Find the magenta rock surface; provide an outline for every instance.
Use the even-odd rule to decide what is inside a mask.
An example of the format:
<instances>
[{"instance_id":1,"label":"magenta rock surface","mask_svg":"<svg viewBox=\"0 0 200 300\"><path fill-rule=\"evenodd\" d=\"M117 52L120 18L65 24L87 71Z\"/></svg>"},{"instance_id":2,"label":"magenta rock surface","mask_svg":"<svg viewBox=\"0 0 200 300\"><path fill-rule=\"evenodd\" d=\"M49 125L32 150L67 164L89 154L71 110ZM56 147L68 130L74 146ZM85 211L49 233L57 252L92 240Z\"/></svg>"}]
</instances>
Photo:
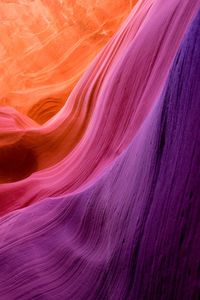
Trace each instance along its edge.
<instances>
[{"instance_id":1,"label":"magenta rock surface","mask_svg":"<svg viewBox=\"0 0 200 300\"><path fill-rule=\"evenodd\" d=\"M82 189L62 197L50 197L30 206L11 213L0 219L0 299L10 300L45 299L100 300L104 299L121 300L162 299L195 300L200 298L200 136L200 13L198 13L184 39L177 54L161 96L157 98L130 143L113 162L105 167L103 173L97 177ZM127 81L131 75L121 68L121 76L127 76ZM114 140L115 134L114 127L112 132ZM133 59L129 51L129 60Z\"/></svg>"}]
</instances>

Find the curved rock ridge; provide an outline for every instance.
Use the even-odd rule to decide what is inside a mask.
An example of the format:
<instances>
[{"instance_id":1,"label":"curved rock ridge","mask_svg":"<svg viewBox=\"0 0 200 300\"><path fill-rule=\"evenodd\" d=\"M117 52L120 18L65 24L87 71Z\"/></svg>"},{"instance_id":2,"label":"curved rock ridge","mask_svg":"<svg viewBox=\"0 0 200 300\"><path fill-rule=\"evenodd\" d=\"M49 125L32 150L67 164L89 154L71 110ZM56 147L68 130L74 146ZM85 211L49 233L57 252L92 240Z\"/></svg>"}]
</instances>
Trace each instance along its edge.
<instances>
[{"instance_id":1,"label":"curved rock ridge","mask_svg":"<svg viewBox=\"0 0 200 300\"><path fill-rule=\"evenodd\" d=\"M104 174L98 177L93 176L93 182L83 189L61 197L52 197L9 214L0 220L0 299L44 299L133 300L198 299L199 295L200 211L200 187L199 183L200 175L200 101L200 11L198 12L178 51L162 93L152 105L150 110L127 147L112 164L104 168ZM135 52L129 51L129 65ZM124 73L128 74L125 61L123 61ZM116 102L120 98L114 98Z\"/></svg>"},{"instance_id":2,"label":"curved rock ridge","mask_svg":"<svg viewBox=\"0 0 200 300\"><path fill-rule=\"evenodd\" d=\"M164 3L160 0L143 0L138 2L125 22L119 30L91 64L70 95L62 110L41 127L32 120L17 112L11 113L10 109L4 108L0 114L0 128L2 128L0 135L0 182L0 211L1 215L48 197L65 195L74 191L79 191L95 181L98 176L125 150L139 129L161 92L171 65L184 34L199 6L200 1L171 0ZM13 153L20 153L23 158L19 160L19 155Z\"/></svg>"}]
</instances>

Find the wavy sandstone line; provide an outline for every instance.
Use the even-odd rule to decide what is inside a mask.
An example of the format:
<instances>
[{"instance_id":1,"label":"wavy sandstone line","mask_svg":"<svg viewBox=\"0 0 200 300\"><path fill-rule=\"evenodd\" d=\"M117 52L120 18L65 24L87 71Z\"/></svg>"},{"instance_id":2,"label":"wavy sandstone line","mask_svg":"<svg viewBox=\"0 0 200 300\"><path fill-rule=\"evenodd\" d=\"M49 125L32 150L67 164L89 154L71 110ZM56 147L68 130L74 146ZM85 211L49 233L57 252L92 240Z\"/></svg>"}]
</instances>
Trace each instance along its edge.
<instances>
[{"instance_id":1,"label":"wavy sandstone line","mask_svg":"<svg viewBox=\"0 0 200 300\"><path fill-rule=\"evenodd\" d=\"M200 193L199 179L200 149L200 84L200 11L196 17L177 53L167 80L164 79L177 46L191 18L199 6L199 1L194 7L187 1L176 1L178 5L174 10L173 1L168 1L166 6L158 0L155 9L163 19L157 28L149 25L160 20L151 12L145 20L146 27L141 27L134 42L124 49L125 56L121 57L109 77L109 86L104 83L106 91L102 88L102 99L94 109L94 115L99 105L101 109L98 114L104 121L95 117L96 127L102 130L102 135L95 135L100 132L94 128L94 141L102 147L101 138L105 129L110 139L103 152L98 152L99 158L104 160L104 174L98 177L92 174L92 183L84 190L60 197L45 199L38 203L12 213L0 219L0 299L55 299L122 300L199 299L199 266L200 224L199 219L200 207L199 203ZM154 87L156 91L149 95L148 109L143 112L145 101L134 97L134 85L138 80L143 88L140 72L134 73L136 62L144 69L143 62L149 72L145 73L146 85ZM119 137L129 141L128 147L113 161L119 146L117 142L113 144ZM71 99L79 92L85 79L95 67L97 60L79 84ZM139 122L135 122L134 106L143 114ZM135 40L143 41L142 36L147 41L143 53ZM30 183L29 189L42 179L37 173ZM64 176L62 172L47 183L56 186L55 179ZM104 155L104 151L112 157L113 165L109 164ZM151 38L159 41L152 50ZM92 158L95 151L88 146L87 150ZM118 129L115 116L120 116L120 128ZM161 77L155 81L154 73L158 75L158 65ZM139 56L135 57L136 51L145 57L144 62ZM165 34L163 38L161 24L165 24ZM163 18L163 14L168 14L169 24ZM155 84L148 84L150 75ZM149 42L144 33L148 29ZM86 153L78 153L82 157L87 158ZM94 162L87 159L87 167ZM112 124L112 128L108 131L107 123ZM173 52L167 55L165 47ZM54 174L53 168L45 173ZM163 84L165 89L158 95ZM60 113L61 118L68 108ZM125 113L127 123L122 119ZM157 95L156 100L153 101L153 95ZM82 173L87 171L81 167ZM158 63L158 56L162 62ZM100 163L96 157L96 164ZM58 166L62 167L64 161Z\"/></svg>"},{"instance_id":2,"label":"wavy sandstone line","mask_svg":"<svg viewBox=\"0 0 200 300\"><path fill-rule=\"evenodd\" d=\"M5 213L24 206L49 196L58 196L82 189L87 183L91 182L118 156L124 151L142 124L161 92L168 72L184 33L187 27L199 6L199 0L191 1L170 0L164 3L160 0L145 0L138 3L122 27L95 59L70 95L63 109L53 118L43 126L39 126L31 121L25 120L23 115L16 112L14 114L3 112L3 125L6 129L1 131L0 164L0 177L2 183L17 181L13 183L2 184L0 188L1 214Z\"/></svg>"}]
</instances>

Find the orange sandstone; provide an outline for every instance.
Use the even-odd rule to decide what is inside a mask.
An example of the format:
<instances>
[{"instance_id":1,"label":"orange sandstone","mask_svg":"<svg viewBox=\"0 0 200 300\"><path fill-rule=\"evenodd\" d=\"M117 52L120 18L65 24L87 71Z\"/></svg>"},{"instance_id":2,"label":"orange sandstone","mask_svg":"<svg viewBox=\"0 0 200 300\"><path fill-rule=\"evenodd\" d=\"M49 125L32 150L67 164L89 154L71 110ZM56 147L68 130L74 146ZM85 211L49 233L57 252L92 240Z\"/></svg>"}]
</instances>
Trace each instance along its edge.
<instances>
[{"instance_id":1,"label":"orange sandstone","mask_svg":"<svg viewBox=\"0 0 200 300\"><path fill-rule=\"evenodd\" d=\"M27 115L40 124L44 123L59 111L66 101L68 96L79 79L89 64L99 51L111 37L131 10L136 1L122 0L59 0L55 1L49 0L35 0L31 1L19 0L4 0L0 2L0 33L1 37L0 54L0 88L1 92L0 99L0 105L8 105L13 107L22 113Z\"/></svg>"}]
</instances>

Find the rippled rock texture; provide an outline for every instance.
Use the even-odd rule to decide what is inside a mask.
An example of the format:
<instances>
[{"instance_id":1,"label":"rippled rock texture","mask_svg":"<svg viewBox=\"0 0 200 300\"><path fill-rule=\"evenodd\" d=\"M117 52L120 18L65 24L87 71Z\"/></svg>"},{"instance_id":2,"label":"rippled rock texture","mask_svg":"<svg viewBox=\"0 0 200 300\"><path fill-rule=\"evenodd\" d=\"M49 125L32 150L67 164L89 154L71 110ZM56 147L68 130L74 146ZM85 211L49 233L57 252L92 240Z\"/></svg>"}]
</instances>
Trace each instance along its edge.
<instances>
[{"instance_id":1,"label":"rippled rock texture","mask_svg":"<svg viewBox=\"0 0 200 300\"><path fill-rule=\"evenodd\" d=\"M109 13L116 17L116 27L122 12L134 7L123 24L99 53L96 44L91 42L98 53L65 101L63 108L43 125L38 123L29 113L6 106L1 107L0 114L0 267L0 299L22 299L122 300L199 299L200 291L200 201L200 83L200 1L174 0L140 0L136 4L126 1L110 5ZM54 17L51 25L64 26L65 20L53 13L62 2L37 1L39 13L44 8L49 9ZM87 8L103 5L105 1L66 2L66 12L70 7L83 6L88 2ZM32 112L43 110L48 114L51 107L39 101L36 103ZM84 35L90 27L90 14L81 26ZM65 75L52 57L53 71L64 77ZM35 89L27 91L27 108L34 98ZM90 50L85 49L85 60L80 58L85 67L91 59ZM47 89L50 95L55 86L53 80ZM15 93L16 101L26 108ZM42 50L48 54L51 47Z\"/></svg>"},{"instance_id":2,"label":"rippled rock texture","mask_svg":"<svg viewBox=\"0 0 200 300\"><path fill-rule=\"evenodd\" d=\"M96 0L36 0L32 1L16 0L4 0L0 2L0 33L1 37L0 56L0 70L1 74L0 83L1 94L0 99L0 104L9 105L26 114L39 123L43 123L52 117L64 104L69 94L88 65L98 52L105 44L115 32L119 25L131 10L135 1L119 0L112 1L108 0L94 1Z\"/></svg>"}]
</instances>

